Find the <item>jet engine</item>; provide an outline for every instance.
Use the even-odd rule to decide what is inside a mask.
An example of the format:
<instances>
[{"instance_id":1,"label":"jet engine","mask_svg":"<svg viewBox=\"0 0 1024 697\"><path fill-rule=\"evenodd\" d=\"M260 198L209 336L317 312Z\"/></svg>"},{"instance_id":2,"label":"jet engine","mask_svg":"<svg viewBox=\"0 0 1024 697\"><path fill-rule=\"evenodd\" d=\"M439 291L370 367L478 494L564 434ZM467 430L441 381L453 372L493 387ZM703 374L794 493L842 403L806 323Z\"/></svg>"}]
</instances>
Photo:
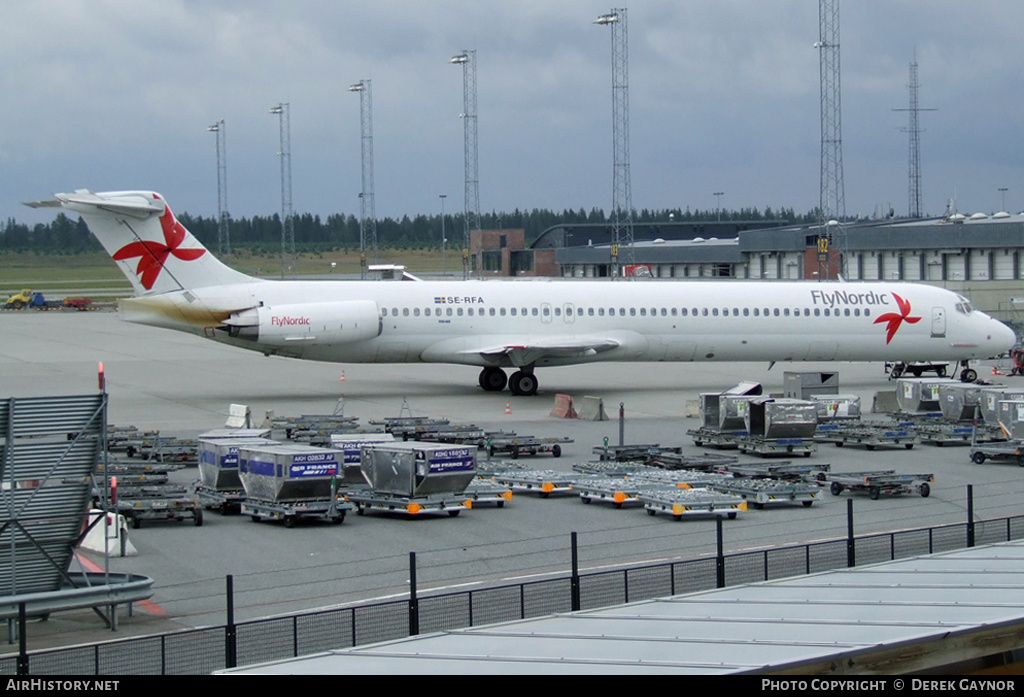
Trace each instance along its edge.
<instances>
[{"instance_id":1,"label":"jet engine","mask_svg":"<svg viewBox=\"0 0 1024 697\"><path fill-rule=\"evenodd\" d=\"M268 346L287 347L297 347L307 342L314 342L319 345L349 343L376 338L382 331L381 319L376 303L372 301L342 301L336 302L310 303L255 307L234 313L224 321L232 337L251 340Z\"/></svg>"}]
</instances>

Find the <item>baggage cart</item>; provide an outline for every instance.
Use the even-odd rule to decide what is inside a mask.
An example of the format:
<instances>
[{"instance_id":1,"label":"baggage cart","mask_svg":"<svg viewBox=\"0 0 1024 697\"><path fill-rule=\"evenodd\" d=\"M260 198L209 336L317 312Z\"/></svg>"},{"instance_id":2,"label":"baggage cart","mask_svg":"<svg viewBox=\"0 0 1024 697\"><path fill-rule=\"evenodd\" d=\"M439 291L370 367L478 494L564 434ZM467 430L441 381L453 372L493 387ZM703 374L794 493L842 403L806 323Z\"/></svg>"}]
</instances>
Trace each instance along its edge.
<instances>
[{"instance_id":1,"label":"baggage cart","mask_svg":"<svg viewBox=\"0 0 1024 697\"><path fill-rule=\"evenodd\" d=\"M241 514L250 515L254 522L265 520L282 521L286 528L292 528L300 520L317 520L340 525L344 520L346 512L355 508L351 502L336 497L331 499L274 501L246 498L241 504Z\"/></svg>"},{"instance_id":2,"label":"baggage cart","mask_svg":"<svg viewBox=\"0 0 1024 697\"><path fill-rule=\"evenodd\" d=\"M652 516L662 513L671 515L676 522L686 517L698 517L715 516L735 519L739 513L747 511L747 503L737 496L705 488L685 489L656 488L641 492L638 496L648 514Z\"/></svg>"},{"instance_id":3,"label":"baggage cart","mask_svg":"<svg viewBox=\"0 0 1024 697\"><path fill-rule=\"evenodd\" d=\"M928 497L930 493L930 483L934 481L933 474L896 474L894 470L883 470L835 474L828 474L827 479L830 483L830 493L836 497L846 490L862 493L867 493L872 500L877 500L882 494L896 496L917 492L923 497Z\"/></svg>"}]
</instances>

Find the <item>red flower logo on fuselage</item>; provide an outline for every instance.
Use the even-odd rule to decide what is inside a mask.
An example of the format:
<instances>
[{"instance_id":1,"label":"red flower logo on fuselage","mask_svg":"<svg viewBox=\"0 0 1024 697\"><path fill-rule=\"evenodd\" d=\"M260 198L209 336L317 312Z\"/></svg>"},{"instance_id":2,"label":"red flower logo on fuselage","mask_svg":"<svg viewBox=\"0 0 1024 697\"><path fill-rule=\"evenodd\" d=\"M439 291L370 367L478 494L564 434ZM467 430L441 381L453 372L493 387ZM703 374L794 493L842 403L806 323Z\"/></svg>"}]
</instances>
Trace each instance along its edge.
<instances>
[{"instance_id":1,"label":"red flower logo on fuselage","mask_svg":"<svg viewBox=\"0 0 1024 697\"><path fill-rule=\"evenodd\" d=\"M164 212L159 218L164 237L164 243L152 241L136 241L124 246L112 255L115 262L140 257L136 272L144 288L148 290L152 289L168 257L172 256L183 261L189 261L197 259L205 253L206 249L181 249L180 245L185 241L186 230L175 218L167 205Z\"/></svg>"},{"instance_id":2,"label":"red flower logo on fuselage","mask_svg":"<svg viewBox=\"0 0 1024 697\"><path fill-rule=\"evenodd\" d=\"M887 322L887 329L886 344L890 343L896 332L904 321L910 324L914 324L921 320L921 317L913 317L909 316L911 308L910 302L903 299L898 295L892 292L900 312L898 313L886 313L878 317L874 322L876 324L883 322Z\"/></svg>"}]
</instances>

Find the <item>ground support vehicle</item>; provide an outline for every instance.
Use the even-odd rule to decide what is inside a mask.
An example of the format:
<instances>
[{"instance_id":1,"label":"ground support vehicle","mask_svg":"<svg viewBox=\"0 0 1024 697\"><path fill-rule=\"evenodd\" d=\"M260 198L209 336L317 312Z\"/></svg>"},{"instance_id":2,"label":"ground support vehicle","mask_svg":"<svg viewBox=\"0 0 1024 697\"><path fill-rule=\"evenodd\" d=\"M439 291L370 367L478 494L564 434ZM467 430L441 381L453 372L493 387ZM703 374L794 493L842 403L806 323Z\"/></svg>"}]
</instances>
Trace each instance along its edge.
<instances>
[{"instance_id":1,"label":"ground support vehicle","mask_svg":"<svg viewBox=\"0 0 1024 697\"><path fill-rule=\"evenodd\" d=\"M560 457L562 452L562 444L575 442L567 437L548 437L518 436L514 435L503 437L492 437L487 439L486 448L490 457L500 453L507 453L511 458L516 459L522 455L534 456L540 453L549 453L556 458Z\"/></svg>"},{"instance_id":2,"label":"ground support vehicle","mask_svg":"<svg viewBox=\"0 0 1024 697\"><path fill-rule=\"evenodd\" d=\"M234 513L240 513L242 505L246 499L245 490L218 490L204 485L197 481L193 488L193 492L199 503L207 510L217 510L222 516Z\"/></svg>"},{"instance_id":3,"label":"ground support vehicle","mask_svg":"<svg viewBox=\"0 0 1024 697\"><path fill-rule=\"evenodd\" d=\"M195 526L201 526L203 522L202 509L183 487L175 489L160 486L159 490L139 491L130 498L119 495L114 506L116 512L128 519L133 528L140 528L143 520L179 520L192 519Z\"/></svg>"},{"instance_id":4,"label":"ground support vehicle","mask_svg":"<svg viewBox=\"0 0 1024 697\"><path fill-rule=\"evenodd\" d=\"M720 492L709 488L680 489L674 488L652 488L638 494L638 499L643 505L648 514L652 516L662 513L670 514L676 522L686 517L711 515L733 519L741 512L746 512L747 502L737 496Z\"/></svg>"},{"instance_id":5,"label":"ground support vehicle","mask_svg":"<svg viewBox=\"0 0 1024 697\"><path fill-rule=\"evenodd\" d=\"M734 494L749 502L753 507L761 509L768 505L782 505L801 504L805 507L809 507L820 498L821 488L818 484L814 483L780 481L771 479L737 478L715 485L716 489L725 493Z\"/></svg>"},{"instance_id":6,"label":"ground support vehicle","mask_svg":"<svg viewBox=\"0 0 1024 697\"><path fill-rule=\"evenodd\" d=\"M254 522L265 520L282 521L285 527L292 528L299 520L315 520L339 524L343 523L346 512L355 508L353 504L339 497L332 499L274 501L248 498L239 504L243 515L250 515Z\"/></svg>"},{"instance_id":7,"label":"ground support vehicle","mask_svg":"<svg viewBox=\"0 0 1024 697\"><path fill-rule=\"evenodd\" d=\"M457 517L461 512L472 508L473 502L466 492L435 494L419 496L404 496L395 494L378 492L368 488L358 488L347 491L346 498L354 505L357 515L364 515L366 511L398 513L413 516L427 514L446 513L451 517Z\"/></svg>"},{"instance_id":8,"label":"ground support vehicle","mask_svg":"<svg viewBox=\"0 0 1024 697\"><path fill-rule=\"evenodd\" d=\"M514 496L510 487L501 484L489 478L475 478L466 488L463 495L475 505L494 503L498 508L502 508L506 502L510 502Z\"/></svg>"},{"instance_id":9,"label":"ground support vehicle","mask_svg":"<svg viewBox=\"0 0 1024 697\"><path fill-rule=\"evenodd\" d=\"M790 455L799 454L807 458L818 449L812 438L780 438L776 439L758 438L750 436L745 436L737 440L737 446L740 452L745 454L749 453L763 456Z\"/></svg>"},{"instance_id":10,"label":"ground support vehicle","mask_svg":"<svg viewBox=\"0 0 1024 697\"><path fill-rule=\"evenodd\" d=\"M820 443L834 443L838 448L848 444L862 446L869 450L874 450L880 448L899 448L912 449L919 439L916 431L904 425L890 426L882 424L838 424L834 423L819 426L813 439Z\"/></svg>"},{"instance_id":11,"label":"ground support vehicle","mask_svg":"<svg viewBox=\"0 0 1024 697\"><path fill-rule=\"evenodd\" d=\"M934 373L937 377L942 378L946 376L948 369L948 363L940 363L918 362L905 363L901 362L891 363L885 362L884 369L889 375L889 379L895 379L908 374L916 377L920 377L926 373ZM970 382L977 377L976 377L965 381Z\"/></svg>"},{"instance_id":12,"label":"ground support vehicle","mask_svg":"<svg viewBox=\"0 0 1024 697\"><path fill-rule=\"evenodd\" d=\"M750 435L745 431L719 431L704 427L687 430L687 434L692 438L695 445L699 447L707 446L719 449L735 449L739 447L740 440Z\"/></svg>"},{"instance_id":13,"label":"ground support vehicle","mask_svg":"<svg viewBox=\"0 0 1024 697\"><path fill-rule=\"evenodd\" d=\"M827 477L832 495L837 496L846 490L867 493L872 500L877 500L882 494L895 496L917 492L923 497L928 497L930 493L930 483L934 481L933 474L896 474L894 470L884 470L834 474L829 474Z\"/></svg>"},{"instance_id":14,"label":"ground support vehicle","mask_svg":"<svg viewBox=\"0 0 1024 697\"><path fill-rule=\"evenodd\" d=\"M547 470L504 470L494 472L493 477L495 481L511 487L513 491L520 490L539 493L542 498L547 498L550 494L572 491L574 483L578 476L570 473Z\"/></svg>"}]
</instances>

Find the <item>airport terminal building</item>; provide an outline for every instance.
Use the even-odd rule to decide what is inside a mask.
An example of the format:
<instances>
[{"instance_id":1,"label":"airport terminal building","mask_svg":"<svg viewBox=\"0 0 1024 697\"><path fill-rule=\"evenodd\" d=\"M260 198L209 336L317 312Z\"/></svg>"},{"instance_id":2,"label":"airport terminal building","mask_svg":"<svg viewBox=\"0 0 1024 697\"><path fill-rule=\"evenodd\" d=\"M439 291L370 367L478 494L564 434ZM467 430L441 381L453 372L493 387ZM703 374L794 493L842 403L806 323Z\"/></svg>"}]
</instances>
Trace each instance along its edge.
<instances>
[{"instance_id":1,"label":"airport terminal building","mask_svg":"<svg viewBox=\"0 0 1024 697\"><path fill-rule=\"evenodd\" d=\"M1024 310L1024 214L997 213L932 219L863 221L831 228L831 251L825 263L818 260L819 225L773 225L764 221L676 222L635 224L632 258L621 248L619 264L648 266L653 278L694 279L721 278L783 280L835 278L841 254L845 279L853 281L891 280L932 283L965 294L981 309L1003 320L1022 320L1017 311ZM605 224L558 225L545 231L528 249L516 250L513 244L523 237L484 232L472 249L476 269L481 276L557 276L567 278L595 278L611 276L611 227ZM490 249L504 241L505 248Z\"/></svg>"}]
</instances>

